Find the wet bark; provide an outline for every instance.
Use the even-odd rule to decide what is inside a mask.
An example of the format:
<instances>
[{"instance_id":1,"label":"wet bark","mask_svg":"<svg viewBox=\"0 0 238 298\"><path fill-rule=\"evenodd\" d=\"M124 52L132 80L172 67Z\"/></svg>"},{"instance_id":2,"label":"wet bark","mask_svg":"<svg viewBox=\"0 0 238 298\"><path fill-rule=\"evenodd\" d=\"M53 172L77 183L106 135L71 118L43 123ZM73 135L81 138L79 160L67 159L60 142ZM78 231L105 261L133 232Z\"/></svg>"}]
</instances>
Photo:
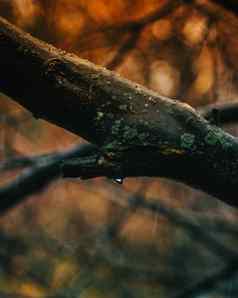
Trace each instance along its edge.
<instances>
[{"instance_id":1,"label":"wet bark","mask_svg":"<svg viewBox=\"0 0 238 298\"><path fill-rule=\"evenodd\" d=\"M13 98L19 103L33 113L35 117L43 118L81 136L100 147L102 155L96 162L101 164L106 162L115 167L115 174L121 177L136 176L158 176L171 178L200 189L215 196L231 205L238 206L237 198L238 178L238 143L236 139L219 128L209 123L196 111L188 105L161 96L143 87L122 78L114 73L51 46L36 39L0 18L0 90ZM75 177L82 170L75 160L71 166Z\"/></svg>"}]
</instances>

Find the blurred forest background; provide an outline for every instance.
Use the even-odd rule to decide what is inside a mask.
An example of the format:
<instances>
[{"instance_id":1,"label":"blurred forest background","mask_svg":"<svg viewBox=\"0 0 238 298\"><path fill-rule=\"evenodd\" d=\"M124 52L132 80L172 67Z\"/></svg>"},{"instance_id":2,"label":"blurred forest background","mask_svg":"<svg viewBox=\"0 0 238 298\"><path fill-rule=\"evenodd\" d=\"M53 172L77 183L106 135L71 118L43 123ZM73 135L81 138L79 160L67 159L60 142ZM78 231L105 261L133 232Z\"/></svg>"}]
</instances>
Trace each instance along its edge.
<instances>
[{"instance_id":1,"label":"blurred forest background","mask_svg":"<svg viewBox=\"0 0 238 298\"><path fill-rule=\"evenodd\" d=\"M0 297L37 298L49 297L66 298L127 298L179 297L181 291L201 281L200 289L186 297L238 297L238 267L214 279L227 263L237 245L238 217L237 211L206 195L180 184L164 179L151 179L147 178L127 179L120 185L108 179L98 178L91 181L82 181L78 179L59 179L40 193L33 195L24 203L0 218ZM184 101L197 108L215 102L236 101L238 93L238 15L209 0L185 1L179 0L0 0L0 15L37 37L65 50L115 71L127 78L169 97ZM0 92L0 156L2 160L22 155L32 155L66 149L82 140L77 136L39 119L33 118L31 114ZM127 199L140 195L150 202L160 202L172 212L172 216L135 207L128 209ZM199 228L195 229L180 223L175 212L186 215ZM226 252L217 249L213 242L204 241L203 232L223 245ZM1 174L0 184L6 183L15 173ZM116 222L117 230L111 238L105 231L114 227ZM225 128L236 135L237 131L235 124Z\"/></svg>"}]
</instances>

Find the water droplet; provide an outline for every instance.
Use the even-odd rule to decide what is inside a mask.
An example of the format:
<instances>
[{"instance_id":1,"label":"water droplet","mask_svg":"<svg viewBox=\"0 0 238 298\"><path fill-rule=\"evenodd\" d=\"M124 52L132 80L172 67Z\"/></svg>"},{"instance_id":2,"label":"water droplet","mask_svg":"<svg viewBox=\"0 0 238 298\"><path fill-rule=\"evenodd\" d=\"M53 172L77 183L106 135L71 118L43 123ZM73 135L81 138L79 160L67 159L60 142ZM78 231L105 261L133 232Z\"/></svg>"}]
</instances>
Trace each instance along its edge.
<instances>
[{"instance_id":1,"label":"water droplet","mask_svg":"<svg viewBox=\"0 0 238 298\"><path fill-rule=\"evenodd\" d=\"M115 183L116 182L118 184L123 184L123 178L119 177L113 179Z\"/></svg>"}]
</instances>

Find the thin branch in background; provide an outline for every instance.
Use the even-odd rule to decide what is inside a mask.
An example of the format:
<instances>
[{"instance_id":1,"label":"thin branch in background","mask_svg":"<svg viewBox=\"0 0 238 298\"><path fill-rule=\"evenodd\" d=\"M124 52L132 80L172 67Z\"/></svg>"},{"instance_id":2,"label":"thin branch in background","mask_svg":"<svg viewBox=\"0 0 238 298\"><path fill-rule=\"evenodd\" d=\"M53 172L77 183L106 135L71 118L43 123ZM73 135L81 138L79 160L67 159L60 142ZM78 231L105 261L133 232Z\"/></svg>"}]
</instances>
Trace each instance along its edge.
<instances>
[{"instance_id":1,"label":"thin branch in background","mask_svg":"<svg viewBox=\"0 0 238 298\"><path fill-rule=\"evenodd\" d=\"M140 207L138 204L138 199L137 201L138 196L145 194L146 189L143 184L142 185L138 191L130 197L128 201L128 205L124 207L123 208L119 215L115 218L113 222L102 231L100 236L99 237L105 240L105 239L111 241L117 237L119 232L120 232L121 227L125 224L128 219L128 218L132 213L137 211L138 207Z\"/></svg>"},{"instance_id":2,"label":"thin branch in background","mask_svg":"<svg viewBox=\"0 0 238 298\"><path fill-rule=\"evenodd\" d=\"M238 14L238 10L237 1L235 0L225 0L227 1L219 0L212 0L212 2L213 2L220 5L220 6L233 13Z\"/></svg>"},{"instance_id":3,"label":"thin branch in background","mask_svg":"<svg viewBox=\"0 0 238 298\"><path fill-rule=\"evenodd\" d=\"M210 122L215 124L217 123L220 125L231 123L234 123L238 121L238 101L233 101L235 102L214 103L214 104L207 105L198 109L199 113L206 119Z\"/></svg>"},{"instance_id":4,"label":"thin branch in background","mask_svg":"<svg viewBox=\"0 0 238 298\"><path fill-rule=\"evenodd\" d=\"M207 292L213 289L217 284L225 281L235 275L238 271L238 253L234 250L226 246L219 240L218 236L213 236L206 225L206 222L198 225L192 216L188 216L184 213L165 206L161 201L152 202L147 200L141 195L136 194L128 198L128 203L127 212L133 202L132 206L146 210L166 217L174 224L183 228L197 242L199 242L206 247L217 256L219 256L225 264L222 269L209 274L182 290L181 294L176 294L174 298L186 298ZM113 201L117 202L123 206L126 201L121 198L125 196L124 191L119 191ZM119 228L114 227L114 231L119 231ZM118 221L119 225L122 222ZM124 217L122 217L123 221L124 223Z\"/></svg>"},{"instance_id":5,"label":"thin branch in background","mask_svg":"<svg viewBox=\"0 0 238 298\"><path fill-rule=\"evenodd\" d=\"M136 44L139 39L142 32L146 26L154 22L159 19L163 18L169 15L175 9L181 4L176 1L171 2L170 0L160 11L156 11L145 17L137 21L129 22L125 24L117 25L113 28L112 26L103 28L101 32L105 32L108 30L117 32L117 30L121 32L129 32L129 36L126 40L120 47L115 55L112 59L106 66L109 69L114 70L120 65L121 65L124 60L127 56L136 46Z\"/></svg>"},{"instance_id":6,"label":"thin branch in background","mask_svg":"<svg viewBox=\"0 0 238 298\"><path fill-rule=\"evenodd\" d=\"M156 214L164 216L177 226L182 227L185 231L189 233L194 240L199 242L208 248L212 252L226 261L230 259L238 259L238 253L236 250L226 246L226 245L215 236L211 232L208 226L200 220L197 223L195 214L191 215L189 212L185 212L171 208L165 205L162 200L154 200L146 199L141 195L136 194L132 196L127 199L124 190L117 190L116 197L111 198L111 200L126 208L126 206L130 206L132 204L129 202L133 202L133 206L143 209ZM236 232L236 227L232 225L231 226ZM228 231L229 229L229 222L228 224Z\"/></svg>"},{"instance_id":7,"label":"thin branch in background","mask_svg":"<svg viewBox=\"0 0 238 298\"><path fill-rule=\"evenodd\" d=\"M177 210L170 208L166 207L165 205L158 201L153 201L145 200L139 196L136 201L137 206L158 214L163 215L167 218L174 224L184 228L185 231L189 233L192 238L196 241L198 241L209 248L209 250L218 256L227 260L237 258L238 260L238 255L237 251L227 247L214 236L209 233L206 229L199 224L189 218L183 213Z\"/></svg>"},{"instance_id":8,"label":"thin branch in background","mask_svg":"<svg viewBox=\"0 0 238 298\"><path fill-rule=\"evenodd\" d=\"M140 31L138 31L136 32L131 34L127 39L121 46L117 51L116 55L112 58L112 59L106 66L106 68L113 70L114 70L120 65L121 65L126 56L134 49L138 40L140 36Z\"/></svg>"},{"instance_id":9,"label":"thin branch in background","mask_svg":"<svg viewBox=\"0 0 238 298\"><path fill-rule=\"evenodd\" d=\"M220 270L208 275L203 277L201 280L194 282L194 284L190 285L182 291L182 293L174 296L174 298L191 298L196 296L200 294L206 293L220 283L230 279L233 276L238 273L238 255L235 249L228 248L221 240L220 242L218 237L210 234L209 231L207 234L207 228L206 224L199 227L192 221L184 215L182 216L176 211L165 207L161 205L157 207L149 205L148 206L149 209L156 210L167 216L173 223L181 225L194 239L194 240L199 242L206 247L216 255L220 256L225 264L225 266ZM147 206L147 201L145 204L143 201L143 205ZM157 201L155 205L158 205Z\"/></svg>"},{"instance_id":10,"label":"thin branch in background","mask_svg":"<svg viewBox=\"0 0 238 298\"><path fill-rule=\"evenodd\" d=\"M89 42L90 40L91 34L99 34L103 33L106 34L110 33L110 34L118 32L132 33L133 32L135 33L144 29L144 27L152 23L161 18L163 18L169 15L174 9L178 8L181 4L182 3L186 3L187 1L186 0L176 1L171 1L171 0L158 10L154 11L148 15L145 16L137 20L125 22L126 23L117 23L119 24L101 26L96 30L90 31L86 29L83 33L83 34L79 36L79 43L83 43L84 44Z\"/></svg>"},{"instance_id":11,"label":"thin branch in background","mask_svg":"<svg viewBox=\"0 0 238 298\"><path fill-rule=\"evenodd\" d=\"M21 156L21 157L10 158L0 163L0 172L3 172L13 170L17 170L15 169L26 167L33 166L35 161L36 161L34 157L25 156Z\"/></svg>"},{"instance_id":12,"label":"thin branch in background","mask_svg":"<svg viewBox=\"0 0 238 298\"><path fill-rule=\"evenodd\" d=\"M167 207L159 201L153 202L147 201L141 196L137 197L134 197L135 204L140 207L167 217L172 223L180 226L194 238L194 240L199 242L206 247L216 255L221 257L225 265L222 269L202 278L201 280L197 281L192 285L183 290L181 294L175 295L175 298L190 298L203 293L207 292L215 287L219 282L223 282L228 279L235 275L238 271L238 253L233 249L229 248L222 243L218 238L212 235L208 231L206 226L204 224L203 226L199 225L194 221L183 213Z\"/></svg>"},{"instance_id":13,"label":"thin branch in background","mask_svg":"<svg viewBox=\"0 0 238 298\"><path fill-rule=\"evenodd\" d=\"M214 232L212 233L217 233L230 235L234 237L238 237L238 224L235 222L230 222L219 215L209 213L204 215L204 211L202 214L196 212L183 210L183 212L184 216L191 219L191 221L194 220L200 225L212 230Z\"/></svg>"},{"instance_id":14,"label":"thin branch in background","mask_svg":"<svg viewBox=\"0 0 238 298\"><path fill-rule=\"evenodd\" d=\"M87 155L94 154L98 151L97 147L91 144L83 144L76 147L70 150L60 153L43 156L34 159L33 165L29 168L27 168L20 174L11 182L5 186L0 188L0 213L2 214L11 208L23 201L24 197L39 191L53 181L56 177L61 175L61 165L63 161L76 157L83 157Z\"/></svg>"},{"instance_id":15,"label":"thin branch in background","mask_svg":"<svg viewBox=\"0 0 238 298\"><path fill-rule=\"evenodd\" d=\"M182 291L180 294L176 294L173 298L189 298L198 297L198 295L201 295L207 293L215 288L218 284L223 282L223 283L227 280L231 279L234 275L238 273L238 264L237 259L227 263L224 268L223 268L217 272L214 272L214 273L204 277L199 281L198 281L184 289Z\"/></svg>"}]
</instances>

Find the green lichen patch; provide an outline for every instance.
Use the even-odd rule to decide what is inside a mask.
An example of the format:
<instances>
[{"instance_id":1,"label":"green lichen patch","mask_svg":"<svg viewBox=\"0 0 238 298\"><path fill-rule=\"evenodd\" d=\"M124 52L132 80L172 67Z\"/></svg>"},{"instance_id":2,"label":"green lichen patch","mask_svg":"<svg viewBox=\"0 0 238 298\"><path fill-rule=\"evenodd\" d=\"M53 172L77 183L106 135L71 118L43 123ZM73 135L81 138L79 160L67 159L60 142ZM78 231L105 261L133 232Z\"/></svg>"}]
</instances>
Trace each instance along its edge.
<instances>
[{"instance_id":1,"label":"green lichen patch","mask_svg":"<svg viewBox=\"0 0 238 298\"><path fill-rule=\"evenodd\" d=\"M129 127L130 126L126 126L125 129L123 136L123 139L124 137L125 141L130 140L136 138L137 134L138 134L137 129Z\"/></svg>"},{"instance_id":2,"label":"green lichen patch","mask_svg":"<svg viewBox=\"0 0 238 298\"><path fill-rule=\"evenodd\" d=\"M185 133L181 135L181 140L180 138L181 143L181 147L184 149L194 150L192 149L194 149L195 137L193 134Z\"/></svg>"},{"instance_id":3,"label":"green lichen patch","mask_svg":"<svg viewBox=\"0 0 238 298\"><path fill-rule=\"evenodd\" d=\"M122 120L116 120L112 126L112 127L111 131L113 135L119 135L120 133Z\"/></svg>"},{"instance_id":4,"label":"green lichen patch","mask_svg":"<svg viewBox=\"0 0 238 298\"><path fill-rule=\"evenodd\" d=\"M229 139L225 136L223 131L222 130L217 128L218 129L213 128L215 129L209 131L205 137L205 142L209 145L216 145L220 144L225 149L229 148L231 145L231 143Z\"/></svg>"},{"instance_id":5,"label":"green lichen patch","mask_svg":"<svg viewBox=\"0 0 238 298\"><path fill-rule=\"evenodd\" d=\"M219 143L220 139L219 135L216 133L212 131L209 131L207 135L205 137L205 142L209 145L217 145L215 144Z\"/></svg>"},{"instance_id":6,"label":"green lichen patch","mask_svg":"<svg viewBox=\"0 0 238 298\"><path fill-rule=\"evenodd\" d=\"M139 141L140 140L142 142L146 141L147 138L148 140L149 134L150 133L144 133L146 132L142 133L144 132L138 134Z\"/></svg>"}]
</instances>

